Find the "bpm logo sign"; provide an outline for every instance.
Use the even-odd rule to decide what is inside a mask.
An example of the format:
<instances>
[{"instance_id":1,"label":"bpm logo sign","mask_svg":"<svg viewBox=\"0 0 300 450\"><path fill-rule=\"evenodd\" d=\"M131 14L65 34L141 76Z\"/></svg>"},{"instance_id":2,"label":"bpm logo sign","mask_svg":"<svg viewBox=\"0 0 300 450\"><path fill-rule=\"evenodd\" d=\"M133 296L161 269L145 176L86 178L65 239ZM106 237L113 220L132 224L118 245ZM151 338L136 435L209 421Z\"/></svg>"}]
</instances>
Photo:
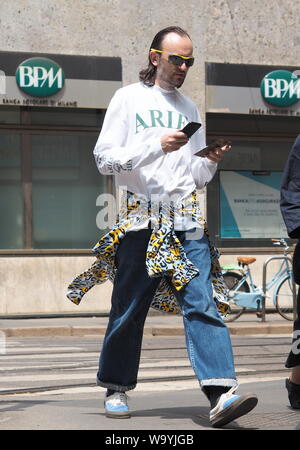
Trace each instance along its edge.
<instances>
[{"instance_id":1,"label":"bpm logo sign","mask_svg":"<svg viewBox=\"0 0 300 450\"><path fill-rule=\"evenodd\" d=\"M63 69L55 62L47 58L37 57L39 58L31 58L21 63L17 69L16 74L16 82L20 89L31 96L40 97L47 97L53 95L61 90L64 85L65 77Z\"/></svg>"},{"instance_id":2,"label":"bpm logo sign","mask_svg":"<svg viewBox=\"0 0 300 450\"><path fill-rule=\"evenodd\" d=\"M276 106L283 107L291 106L300 100L300 78L297 77L299 71L291 72L284 70L278 70L270 73L265 76L262 81L260 87L263 98L269 103Z\"/></svg>"}]
</instances>

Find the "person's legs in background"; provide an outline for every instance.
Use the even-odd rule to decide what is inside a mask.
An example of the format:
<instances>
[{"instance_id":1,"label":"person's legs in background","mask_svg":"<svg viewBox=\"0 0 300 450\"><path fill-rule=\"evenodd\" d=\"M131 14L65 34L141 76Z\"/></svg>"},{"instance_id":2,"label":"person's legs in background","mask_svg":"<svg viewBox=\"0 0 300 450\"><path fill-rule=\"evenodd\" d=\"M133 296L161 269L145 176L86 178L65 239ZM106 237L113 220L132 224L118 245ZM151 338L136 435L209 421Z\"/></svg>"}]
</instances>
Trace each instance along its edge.
<instances>
[{"instance_id":1,"label":"person's legs in background","mask_svg":"<svg viewBox=\"0 0 300 450\"><path fill-rule=\"evenodd\" d=\"M291 371L290 378L286 380L286 387L288 391L288 396L290 403L291 407L295 409L300 409L300 288L298 288L297 303L297 317L294 322L293 331L293 340L290 352L287 359L286 363L286 367L292 369ZM294 252L293 261L293 270L295 283L299 286L300 284L300 242L298 242Z\"/></svg>"},{"instance_id":2,"label":"person's legs in background","mask_svg":"<svg viewBox=\"0 0 300 450\"><path fill-rule=\"evenodd\" d=\"M295 409L300 409L300 288L298 289L297 304L297 318L294 323L293 340L290 352L287 359L286 367L291 369L290 379L286 379L286 386L291 407Z\"/></svg>"}]
</instances>

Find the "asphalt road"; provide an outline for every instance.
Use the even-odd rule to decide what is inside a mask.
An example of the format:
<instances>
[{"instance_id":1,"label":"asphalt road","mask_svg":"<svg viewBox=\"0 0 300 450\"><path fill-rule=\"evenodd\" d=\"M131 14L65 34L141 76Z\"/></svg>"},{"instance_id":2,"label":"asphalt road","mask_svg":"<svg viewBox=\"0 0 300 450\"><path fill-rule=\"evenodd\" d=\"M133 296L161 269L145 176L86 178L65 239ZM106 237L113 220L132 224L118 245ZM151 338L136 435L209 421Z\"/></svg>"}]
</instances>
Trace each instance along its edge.
<instances>
[{"instance_id":1,"label":"asphalt road","mask_svg":"<svg viewBox=\"0 0 300 450\"><path fill-rule=\"evenodd\" d=\"M183 337L145 337L143 345L138 388L130 393L130 405L133 412L132 418L127 420L106 419L103 409L104 389L95 386L95 378L102 338L92 337L7 338L5 350L0 356L1 385L0 390L0 430L63 430L195 430L211 429L208 418L209 410L208 402L200 390L188 361ZM283 365L290 345L290 336L259 336L232 337L237 374L240 384L239 392L255 392L259 398L258 406L249 414L228 425L223 429L248 429L257 430L280 429L300 429L300 411L290 410L284 385L284 380L289 374Z\"/></svg>"}]
</instances>

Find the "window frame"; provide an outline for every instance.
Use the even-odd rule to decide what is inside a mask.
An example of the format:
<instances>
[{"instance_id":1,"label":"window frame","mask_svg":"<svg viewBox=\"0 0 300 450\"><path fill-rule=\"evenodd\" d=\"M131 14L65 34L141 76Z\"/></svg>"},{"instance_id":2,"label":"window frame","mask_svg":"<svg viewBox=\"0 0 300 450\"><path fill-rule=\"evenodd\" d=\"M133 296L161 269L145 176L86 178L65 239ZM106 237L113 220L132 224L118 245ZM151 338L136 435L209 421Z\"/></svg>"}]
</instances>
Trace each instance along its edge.
<instances>
[{"instance_id":1,"label":"window frame","mask_svg":"<svg viewBox=\"0 0 300 450\"><path fill-rule=\"evenodd\" d=\"M21 136L20 142L21 164L21 188L23 204L23 249L0 249L0 255L18 256L47 254L50 255L91 255L91 249L36 249L32 247L33 239L33 221L32 198L32 168L31 145L31 136L36 135L78 135L98 137L100 130L97 126L59 125L39 125L31 124L31 107L20 107L20 123L16 124L5 124L0 123L0 134L17 134ZM112 194L114 190L113 176L105 176L105 191ZM73 112L77 109L69 109ZM42 114L43 108L40 108Z\"/></svg>"},{"instance_id":2,"label":"window frame","mask_svg":"<svg viewBox=\"0 0 300 450\"><path fill-rule=\"evenodd\" d=\"M240 253L241 251L250 253L270 251L276 253L283 250L274 247L271 243L271 238L220 238L221 217L220 210L221 206L220 193L220 169L218 169L212 181L207 186L207 220L210 234L215 245L219 248L222 253ZM207 143L213 140L221 135L231 140L234 147L234 141L254 142L252 141L271 142L288 142L290 150L296 136L294 134L278 132L266 133L250 132L246 133L237 131L235 132L227 131L218 133L207 130ZM291 244L296 241L287 238L287 242ZM258 119L262 118L259 115Z\"/></svg>"}]
</instances>

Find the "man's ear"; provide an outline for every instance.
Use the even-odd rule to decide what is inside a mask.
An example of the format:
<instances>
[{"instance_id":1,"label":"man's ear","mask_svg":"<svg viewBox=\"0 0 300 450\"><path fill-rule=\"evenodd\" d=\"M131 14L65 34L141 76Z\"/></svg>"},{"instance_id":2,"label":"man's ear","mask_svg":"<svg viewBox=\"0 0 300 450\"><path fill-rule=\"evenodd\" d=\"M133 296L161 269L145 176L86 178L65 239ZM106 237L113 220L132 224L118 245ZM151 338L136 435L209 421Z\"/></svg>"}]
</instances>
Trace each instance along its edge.
<instances>
[{"instance_id":1,"label":"man's ear","mask_svg":"<svg viewBox=\"0 0 300 450\"><path fill-rule=\"evenodd\" d=\"M149 57L151 62L153 65L153 66L157 67L159 59L159 55L158 53L154 51L150 51L149 53Z\"/></svg>"}]
</instances>

